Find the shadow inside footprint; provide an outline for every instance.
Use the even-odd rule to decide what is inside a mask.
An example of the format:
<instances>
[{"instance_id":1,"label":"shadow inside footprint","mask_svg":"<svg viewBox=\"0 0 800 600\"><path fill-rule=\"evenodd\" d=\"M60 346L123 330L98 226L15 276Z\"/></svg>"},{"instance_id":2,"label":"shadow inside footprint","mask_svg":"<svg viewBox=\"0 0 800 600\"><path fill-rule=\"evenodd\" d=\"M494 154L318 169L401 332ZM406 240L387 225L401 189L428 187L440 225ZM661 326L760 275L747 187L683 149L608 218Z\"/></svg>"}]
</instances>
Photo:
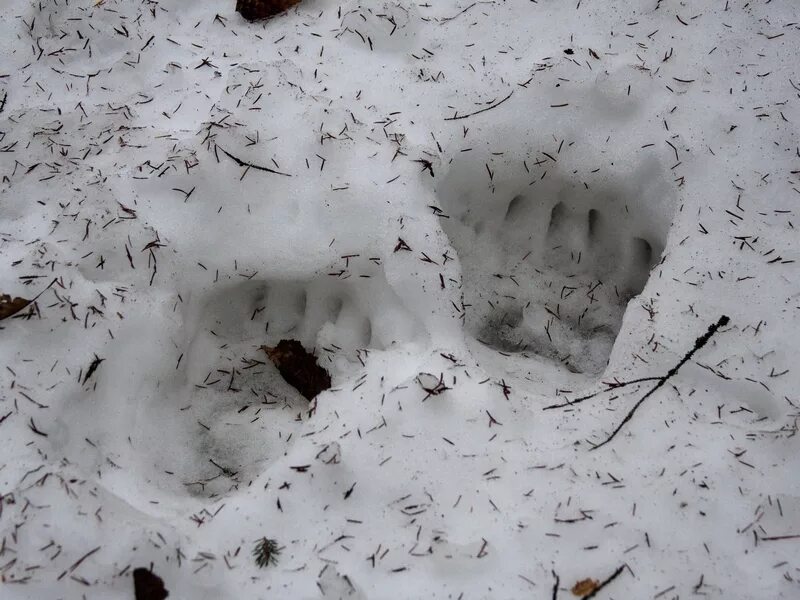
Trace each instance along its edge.
<instances>
[{"instance_id":1,"label":"shadow inside footprint","mask_svg":"<svg viewBox=\"0 0 800 600\"><path fill-rule=\"evenodd\" d=\"M207 288L182 293L177 304L167 298L138 312L129 310L119 336L125 343L110 342L102 354L104 361L87 386L80 387L59 418L60 425L49 438L53 451L69 457L108 488L143 510L186 510L186 497L206 499L222 497L245 488L290 451L298 431L314 407L291 385L261 350L261 346L275 347L282 338L296 340L313 352L334 381L349 377L369 360L369 352L422 340L427 332L394 292L380 266L359 264L350 258L351 270L334 270L306 278L220 281ZM149 503L156 490L161 500L157 507Z\"/></svg>"},{"instance_id":2,"label":"shadow inside footprint","mask_svg":"<svg viewBox=\"0 0 800 600\"><path fill-rule=\"evenodd\" d=\"M414 341L424 334L422 326L405 307L389 285L381 269L373 269L363 277L350 277L342 272L325 273L305 280L287 279L250 280L219 286L189 302L186 312L187 345L184 370L187 386L191 386L193 401L185 411L186 420L196 432L196 455L204 458L193 463L195 472L187 487L190 494L203 496L224 494L250 481L287 450L292 436L309 410L309 402L264 355L260 348L280 346L281 340L293 340L317 356L318 364L334 377L345 376L358 366L368 350L382 350L396 343Z\"/></svg>"},{"instance_id":3,"label":"shadow inside footprint","mask_svg":"<svg viewBox=\"0 0 800 600\"><path fill-rule=\"evenodd\" d=\"M538 178L523 170L483 188L475 184L473 163L481 160L474 157L454 162L436 191L444 212L440 222L461 260L465 327L480 343L504 353L523 353L555 362L568 371L595 374L604 370L622 321L627 301L642 292L665 247L674 199L662 166L652 160L642 161L633 172L587 184L553 167Z\"/></svg>"}]
</instances>

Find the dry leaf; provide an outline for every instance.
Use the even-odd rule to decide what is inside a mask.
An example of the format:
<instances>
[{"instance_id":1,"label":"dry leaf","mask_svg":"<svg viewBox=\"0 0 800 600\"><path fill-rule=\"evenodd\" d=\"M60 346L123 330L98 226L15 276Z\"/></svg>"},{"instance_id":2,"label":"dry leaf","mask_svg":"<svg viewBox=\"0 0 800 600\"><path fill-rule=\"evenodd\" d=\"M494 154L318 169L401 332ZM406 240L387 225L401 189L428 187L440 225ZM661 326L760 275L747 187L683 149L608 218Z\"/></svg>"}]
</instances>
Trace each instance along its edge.
<instances>
[{"instance_id":1,"label":"dry leaf","mask_svg":"<svg viewBox=\"0 0 800 600\"><path fill-rule=\"evenodd\" d=\"M2 320L12 316L27 307L32 301L17 297L12 299L11 296L3 294L4 295L0 295L0 320Z\"/></svg>"},{"instance_id":2,"label":"dry leaf","mask_svg":"<svg viewBox=\"0 0 800 600\"><path fill-rule=\"evenodd\" d=\"M136 568L133 572L135 600L163 600L169 596L169 592L165 589L163 580L151 571L145 568Z\"/></svg>"},{"instance_id":3,"label":"dry leaf","mask_svg":"<svg viewBox=\"0 0 800 600\"><path fill-rule=\"evenodd\" d=\"M311 400L323 391L331 388L331 378L325 369L318 364L315 356L307 351L303 347L300 342L293 340L281 340L274 349L266 346L261 347L279 371L284 380L295 388L307 399Z\"/></svg>"},{"instance_id":4,"label":"dry leaf","mask_svg":"<svg viewBox=\"0 0 800 600\"><path fill-rule=\"evenodd\" d=\"M579 581L573 586L571 590L574 595L582 598L596 591L600 585L599 581L589 578Z\"/></svg>"},{"instance_id":5,"label":"dry leaf","mask_svg":"<svg viewBox=\"0 0 800 600\"><path fill-rule=\"evenodd\" d=\"M237 0L236 9L244 18L250 21L266 18L278 14L299 3L300 0Z\"/></svg>"}]
</instances>

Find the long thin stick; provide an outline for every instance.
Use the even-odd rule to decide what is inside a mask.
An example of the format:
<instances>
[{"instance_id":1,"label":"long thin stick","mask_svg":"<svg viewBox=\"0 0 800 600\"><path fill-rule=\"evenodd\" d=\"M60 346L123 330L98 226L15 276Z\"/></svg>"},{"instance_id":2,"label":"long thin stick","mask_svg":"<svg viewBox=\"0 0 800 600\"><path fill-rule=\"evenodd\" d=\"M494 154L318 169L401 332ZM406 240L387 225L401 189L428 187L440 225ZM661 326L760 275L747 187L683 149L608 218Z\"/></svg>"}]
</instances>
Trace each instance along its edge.
<instances>
[{"instance_id":1,"label":"long thin stick","mask_svg":"<svg viewBox=\"0 0 800 600\"><path fill-rule=\"evenodd\" d=\"M624 564L616 569L614 573L601 583L589 594L583 597L583 600L587 600L594 597L604 588L617 578L623 571L628 565Z\"/></svg>"},{"instance_id":2,"label":"long thin stick","mask_svg":"<svg viewBox=\"0 0 800 600\"><path fill-rule=\"evenodd\" d=\"M604 382L607 388L572 400L568 400L562 403L550 405L543 408L542 410L549 410L568 407L578 404L595 397L603 393L615 390L627 386L650 381L660 380L662 377L647 377L623 382L614 382L612 383Z\"/></svg>"},{"instance_id":3,"label":"long thin stick","mask_svg":"<svg viewBox=\"0 0 800 600\"><path fill-rule=\"evenodd\" d=\"M508 100L513 94L515 90L512 90L506 97L492 105L471 113L465 115L449 117L444 119L446 121L451 121L465 119L482 113L490 110L502 104Z\"/></svg>"},{"instance_id":4,"label":"long thin stick","mask_svg":"<svg viewBox=\"0 0 800 600\"><path fill-rule=\"evenodd\" d=\"M591 448L591 452L611 442L619 432L632 418L637 410L643 403L646 399L652 395L680 370L680 368L690 360L694 354L705 346L718 329L728 324L730 320L728 316L722 315L717 322L709 327L708 331L696 340L693 348L684 356L680 362L668 371L666 375L658 379L656 385L647 392L632 408L625 417L606 440Z\"/></svg>"},{"instance_id":5,"label":"long thin stick","mask_svg":"<svg viewBox=\"0 0 800 600\"><path fill-rule=\"evenodd\" d=\"M235 156L230 153L220 146L217 146L224 154L230 158L240 166L256 169L257 170L275 174L284 176L291 177L291 175L287 173L280 172L276 170L266 167L261 166L246 162Z\"/></svg>"}]
</instances>

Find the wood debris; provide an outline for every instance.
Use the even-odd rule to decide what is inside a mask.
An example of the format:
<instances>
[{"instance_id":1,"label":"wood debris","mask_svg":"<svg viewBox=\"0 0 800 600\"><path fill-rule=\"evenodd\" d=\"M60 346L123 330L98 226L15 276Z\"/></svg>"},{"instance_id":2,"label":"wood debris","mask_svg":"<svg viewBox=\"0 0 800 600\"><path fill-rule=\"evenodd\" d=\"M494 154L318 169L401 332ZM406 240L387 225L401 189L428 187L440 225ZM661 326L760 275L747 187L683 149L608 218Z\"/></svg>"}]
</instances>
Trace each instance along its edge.
<instances>
[{"instance_id":1,"label":"wood debris","mask_svg":"<svg viewBox=\"0 0 800 600\"><path fill-rule=\"evenodd\" d=\"M331 387L331 378L327 371L317 363L316 357L305 349L300 342L293 340L281 340L276 347L271 348L266 346L261 347L271 361L277 368L283 378L306 398L310 400Z\"/></svg>"},{"instance_id":2,"label":"wood debris","mask_svg":"<svg viewBox=\"0 0 800 600\"><path fill-rule=\"evenodd\" d=\"M268 18L285 11L299 3L300 0L237 0L236 11L240 13L245 19L251 21Z\"/></svg>"}]
</instances>

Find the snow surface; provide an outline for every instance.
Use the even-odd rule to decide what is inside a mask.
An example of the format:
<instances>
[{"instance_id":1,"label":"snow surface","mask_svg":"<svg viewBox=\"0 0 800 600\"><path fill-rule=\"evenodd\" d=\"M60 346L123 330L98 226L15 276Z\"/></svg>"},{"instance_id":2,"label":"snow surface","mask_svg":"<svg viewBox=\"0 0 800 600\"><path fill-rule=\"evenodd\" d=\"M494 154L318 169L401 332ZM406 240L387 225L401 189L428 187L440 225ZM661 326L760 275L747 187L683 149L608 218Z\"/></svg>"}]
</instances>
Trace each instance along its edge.
<instances>
[{"instance_id":1,"label":"snow surface","mask_svg":"<svg viewBox=\"0 0 800 600\"><path fill-rule=\"evenodd\" d=\"M174 598L569 598L575 581L619 574L597 598L800 598L800 460L798 374L800 286L795 225L800 189L800 9L795 1L553 0L390 2L306 0L284 16L251 25L234 12L234 2L9 0L0 15L0 293L38 299L30 309L1 323L0 597L132 599L132 569L152 566ZM309 404L283 381L258 347L291 337L315 349L335 384ZM732 319L643 405L612 441L599 448L654 381L609 390L608 382L665 376L723 314ZM278 565L258 570L250 552L264 535L283 547ZM575 406L542 409L603 391Z\"/></svg>"}]
</instances>

